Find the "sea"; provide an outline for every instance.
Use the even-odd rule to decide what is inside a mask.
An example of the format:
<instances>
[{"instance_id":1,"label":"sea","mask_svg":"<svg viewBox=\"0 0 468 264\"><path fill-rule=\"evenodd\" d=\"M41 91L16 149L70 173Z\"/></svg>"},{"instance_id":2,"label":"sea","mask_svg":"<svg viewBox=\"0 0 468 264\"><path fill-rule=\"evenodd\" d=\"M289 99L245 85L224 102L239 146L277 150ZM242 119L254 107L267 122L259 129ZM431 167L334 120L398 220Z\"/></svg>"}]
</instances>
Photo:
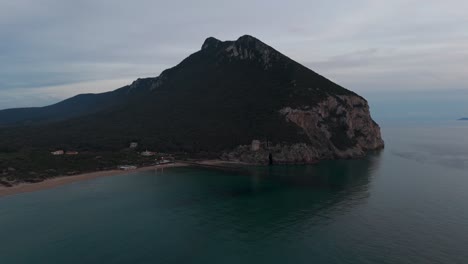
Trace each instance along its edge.
<instances>
[{"instance_id":1,"label":"sea","mask_svg":"<svg viewBox=\"0 0 468 264\"><path fill-rule=\"evenodd\" d=\"M384 150L371 153L362 159L325 161L315 165L279 166L251 166L233 170L226 170L185 167L134 173L79 182L52 189L14 195L0 198L0 264L33 263L37 264L66 263L269 263L329 263L344 264L389 263L393 264L468 263L468 122L455 122L382 125L382 131L386 146Z\"/></svg>"}]
</instances>

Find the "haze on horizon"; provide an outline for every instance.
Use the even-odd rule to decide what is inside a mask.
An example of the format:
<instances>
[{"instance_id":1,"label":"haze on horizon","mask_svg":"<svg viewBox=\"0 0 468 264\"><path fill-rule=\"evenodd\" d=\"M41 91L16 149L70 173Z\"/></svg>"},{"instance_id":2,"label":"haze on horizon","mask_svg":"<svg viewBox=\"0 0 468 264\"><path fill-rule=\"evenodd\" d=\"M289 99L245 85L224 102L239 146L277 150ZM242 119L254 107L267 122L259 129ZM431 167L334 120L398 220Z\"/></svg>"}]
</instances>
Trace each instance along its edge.
<instances>
[{"instance_id":1,"label":"haze on horizon","mask_svg":"<svg viewBox=\"0 0 468 264\"><path fill-rule=\"evenodd\" d=\"M25 0L12 1L0 0L0 109L16 107L47 105L80 93L94 93L112 90L130 83L140 77L157 76L163 70L172 66L199 49L205 38L212 36L222 40L233 40L244 34L253 35L286 55L343 86L366 97L374 109L373 114L382 119L391 119L397 116L406 119L450 119L468 116L468 74L468 2L459 0L437 1L394 0L320 1L217 1L213 0L169 2L141 0L136 1L108 0L101 1Z\"/></svg>"}]
</instances>

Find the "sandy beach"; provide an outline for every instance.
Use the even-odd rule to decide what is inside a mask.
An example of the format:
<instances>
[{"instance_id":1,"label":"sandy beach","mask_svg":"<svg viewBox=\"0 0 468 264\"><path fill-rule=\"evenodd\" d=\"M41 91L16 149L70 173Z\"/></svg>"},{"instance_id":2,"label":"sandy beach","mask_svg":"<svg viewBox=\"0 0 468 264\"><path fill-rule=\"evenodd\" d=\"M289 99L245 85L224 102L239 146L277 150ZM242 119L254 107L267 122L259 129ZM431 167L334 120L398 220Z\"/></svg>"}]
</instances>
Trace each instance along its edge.
<instances>
[{"instance_id":1,"label":"sandy beach","mask_svg":"<svg viewBox=\"0 0 468 264\"><path fill-rule=\"evenodd\" d=\"M134 170L130 170L126 171L117 169L113 170L101 171L86 173L70 176L62 176L45 180L41 182L35 183L22 183L9 187L0 186L0 197L22 193L38 191L39 190L49 189L68 184L81 181L89 180L102 177L106 177L131 173L144 171L148 171L157 169L177 167L188 166L188 164L178 162L169 164L159 165L145 167L141 167Z\"/></svg>"}]
</instances>

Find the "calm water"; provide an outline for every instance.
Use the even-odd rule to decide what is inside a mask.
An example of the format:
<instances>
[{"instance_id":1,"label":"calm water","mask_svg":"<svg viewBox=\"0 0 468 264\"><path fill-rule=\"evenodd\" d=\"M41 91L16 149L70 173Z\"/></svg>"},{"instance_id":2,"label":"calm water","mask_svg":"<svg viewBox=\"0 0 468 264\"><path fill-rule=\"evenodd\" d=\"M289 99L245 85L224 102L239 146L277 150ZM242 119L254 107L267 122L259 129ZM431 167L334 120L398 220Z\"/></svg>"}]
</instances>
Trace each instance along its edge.
<instances>
[{"instance_id":1,"label":"calm water","mask_svg":"<svg viewBox=\"0 0 468 264\"><path fill-rule=\"evenodd\" d=\"M248 172L237 173L187 168L177 168L160 172L150 172L112 177L77 183L49 190L0 198L0 263L266 263L468 263L468 124L448 123L443 125L383 128L387 149L361 160L332 161L313 166L280 166L268 168L250 168Z\"/></svg>"}]
</instances>

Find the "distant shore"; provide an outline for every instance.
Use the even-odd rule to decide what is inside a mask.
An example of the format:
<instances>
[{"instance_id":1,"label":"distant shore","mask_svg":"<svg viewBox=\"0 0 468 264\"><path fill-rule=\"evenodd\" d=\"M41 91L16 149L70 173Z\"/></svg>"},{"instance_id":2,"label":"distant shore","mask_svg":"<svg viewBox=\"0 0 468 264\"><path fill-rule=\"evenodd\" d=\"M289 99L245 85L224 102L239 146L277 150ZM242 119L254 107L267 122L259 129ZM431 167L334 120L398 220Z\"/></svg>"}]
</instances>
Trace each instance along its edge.
<instances>
[{"instance_id":1,"label":"distant shore","mask_svg":"<svg viewBox=\"0 0 468 264\"><path fill-rule=\"evenodd\" d=\"M47 179L43 181L35 183L22 183L15 185L11 187L0 186L0 197L42 190L49 189L68 184L76 182L89 180L97 178L104 177L126 174L137 172L148 171L157 169L166 168L189 166L189 164L181 162L167 164L142 167L132 170L119 170L117 169L113 170L99 171L87 173L80 174L71 176L61 176L53 178Z\"/></svg>"}]
</instances>

